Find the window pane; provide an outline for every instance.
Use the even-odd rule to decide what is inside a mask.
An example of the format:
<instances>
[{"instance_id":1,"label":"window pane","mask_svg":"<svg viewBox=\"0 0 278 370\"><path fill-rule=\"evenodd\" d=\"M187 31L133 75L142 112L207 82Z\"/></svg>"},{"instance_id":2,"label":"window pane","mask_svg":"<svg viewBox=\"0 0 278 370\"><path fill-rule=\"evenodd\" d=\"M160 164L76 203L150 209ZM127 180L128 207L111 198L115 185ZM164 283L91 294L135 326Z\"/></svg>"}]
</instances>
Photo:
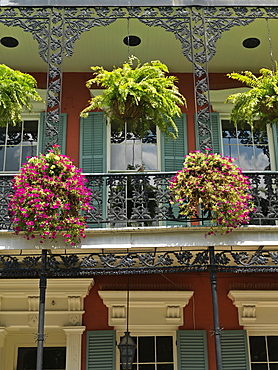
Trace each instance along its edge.
<instances>
[{"instance_id":1,"label":"window pane","mask_svg":"<svg viewBox=\"0 0 278 370\"><path fill-rule=\"evenodd\" d=\"M157 366L157 370L172 370L174 369L173 364L158 364Z\"/></svg>"},{"instance_id":2,"label":"window pane","mask_svg":"<svg viewBox=\"0 0 278 370\"><path fill-rule=\"evenodd\" d=\"M267 131L265 130L254 130L253 133L253 138L254 144L268 144L268 140Z\"/></svg>"},{"instance_id":3,"label":"window pane","mask_svg":"<svg viewBox=\"0 0 278 370\"><path fill-rule=\"evenodd\" d=\"M3 171L4 161L4 157L5 147L1 146L0 149L0 171Z\"/></svg>"},{"instance_id":4,"label":"window pane","mask_svg":"<svg viewBox=\"0 0 278 370\"><path fill-rule=\"evenodd\" d=\"M8 132L7 145L19 145L21 142L22 128L21 124L18 126L14 126L16 127L10 126L8 128Z\"/></svg>"},{"instance_id":5,"label":"window pane","mask_svg":"<svg viewBox=\"0 0 278 370\"><path fill-rule=\"evenodd\" d=\"M31 146L23 146L22 149L22 156L21 165L27 162L27 157L32 157L37 155L37 146L35 145Z\"/></svg>"},{"instance_id":6,"label":"window pane","mask_svg":"<svg viewBox=\"0 0 278 370\"><path fill-rule=\"evenodd\" d=\"M244 129L240 128L238 128L238 133L237 133L239 141L239 144L248 145L252 145L253 143L253 135L252 135L250 126L246 125Z\"/></svg>"},{"instance_id":7,"label":"window pane","mask_svg":"<svg viewBox=\"0 0 278 370\"><path fill-rule=\"evenodd\" d=\"M265 337L263 336L251 336L253 337L249 337L250 345L251 362L265 362L267 361L266 350ZM253 369L260 370L260 368L259 368L255 368ZM264 369L263 367L262 370Z\"/></svg>"},{"instance_id":8,"label":"window pane","mask_svg":"<svg viewBox=\"0 0 278 370\"><path fill-rule=\"evenodd\" d=\"M148 132L144 138L142 138L142 143L155 144L157 143L157 141L156 126L153 124L152 124L149 131Z\"/></svg>"},{"instance_id":9,"label":"window pane","mask_svg":"<svg viewBox=\"0 0 278 370\"><path fill-rule=\"evenodd\" d=\"M139 370L155 370L155 365L149 364L144 364L146 365L140 364L139 366Z\"/></svg>"},{"instance_id":10,"label":"window pane","mask_svg":"<svg viewBox=\"0 0 278 370\"><path fill-rule=\"evenodd\" d=\"M267 364L252 364L251 367L252 370L268 370L268 368Z\"/></svg>"},{"instance_id":11,"label":"window pane","mask_svg":"<svg viewBox=\"0 0 278 370\"><path fill-rule=\"evenodd\" d=\"M270 370L278 370L278 364L277 363L275 364L270 364Z\"/></svg>"},{"instance_id":12,"label":"window pane","mask_svg":"<svg viewBox=\"0 0 278 370\"><path fill-rule=\"evenodd\" d=\"M24 121L23 136L23 143L29 143L27 144L37 143L38 139L38 121L37 121L31 120L33 121Z\"/></svg>"},{"instance_id":13,"label":"window pane","mask_svg":"<svg viewBox=\"0 0 278 370\"><path fill-rule=\"evenodd\" d=\"M126 148L126 161L127 165L126 168L124 169L135 169L133 170L140 168L141 164L142 164L141 151L141 143L138 141L135 142L127 145ZM128 165L129 168L127 168Z\"/></svg>"},{"instance_id":14,"label":"window pane","mask_svg":"<svg viewBox=\"0 0 278 370\"><path fill-rule=\"evenodd\" d=\"M66 351L66 347L45 347L43 350L43 370L52 370L65 369ZM37 348L20 347L22 348L18 348L18 359L17 370L36 370L36 360Z\"/></svg>"},{"instance_id":15,"label":"window pane","mask_svg":"<svg viewBox=\"0 0 278 370\"><path fill-rule=\"evenodd\" d=\"M236 129L233 123L229 121L225 120L222 120L222 130L223 144L237 144L236 133Z\"/></svg>"},{"instance_id":16,"label":"window pane","mask_svg":"<svg viewBox=\"0 0 278 370\"><path fill-rule=\"evenodd\" d=\"M142 163L144 164L145 168L145 170L156 170L158 169L157 162L157 146L154 144L142 144Z\"/></svg>"},{"instance_id":17,"label":"window pane","mask_svg":"<svg viewBox=\"0 0 278 370\"><path fill-rule=\"evenodd\" d=\"M154 344L154 337L139 337L138 340L138 361L139 363L144 362L153 362L155 361Z\"/></svg>"},{"instance_id":18,"label":"window pane","mask_svg":"<svg viewBox=\"0 0 278 370\"><path fill-rule=\"evenodd\" d=\"M254 162L254 151L252 146L246 146L240 145L239 148L239 163L240 167L244 170L253 170L255 169Z\"/></svg>"},{"instance_id":19,"label":"window pane","mask_svg":"<svg viewBox=\"0 0 278 370\"><path fill-rule=\"evenodd\" d=\"M168 337L163 336L160 336L156 337L156 344L157 358L157 362L172 362L173 360L173 354L172 347L173 349L172 337L166 336Z\"/></svg>"},{"instance_id":20,"label":"window pane","mask_svg":"<svg viewBox=\"0 0 278 370\"><path fill-rule=\"evenodd\" d=\"M118 144L116 145L112 144L114 145L111 145L111 165L110 169L113 170L124 170L126 169L125 160L125 146L123 145Z\"/></svg>"},{"instance_id":21,"label":"window pane","mask_svg":"<svg viewBox=\"0 0 278 370\"><path fill-rule=\"evenodd\" d=\"M1 145L5 145L6 135L6 127L0 127L0 143Z\"/></svg>"},{"instance_id":22,"label":"window pane","mask_svg":"<svg viewBox=\"0 0 278 370\"><path fill-rule=\"evenodd\" d=\"M114 121L111 124L111 143L122 143L125 139L125 135L124 131L120 131L119 128L119 123L118 123Z\"/></svg>"},{"instance_id":23,"label":"window pane","mask_svg":"<svg viewBox=\"0 0 278 370\"><path fill-rule=\"evenodd\" d=\"M6 156L5 167L5 171L18 171L20 166L19 164L20 158L20 147L14 146L16 147L10 146L9 145L6 149Z\"/></svg>"},{"instance_id":24,"label":"window pane","mask_svg":"<svg viewBox=\"0 0 278 370\"><path fill-rule=\"evenodd\" d=\"M224 145L223 148L223 152L224 156L228 156L229 157L238 159L239 154L238 153L238 146L234 145Z\"/></svg>"},{"instance_id":25,"label":"window pane","mask_svg":"<svg viewBox=\"0 0 278 370\"><path fill-rule=\"evenodd\" d=\"M277 352L278 346L278 336L268 336L267 339L268 349L269 361L278 361L278 350Z\"/></svg>"},{"instance_id":26,"label":"window pane","mask_svg":"<svg viewBox=\"0 0 278 370\"><path fill-rule=\"evenodd\" d=\"M255 146L255 166L256 170L270 170L270 164L269 151L267 146Z\"/></svg>"}]
</instances>

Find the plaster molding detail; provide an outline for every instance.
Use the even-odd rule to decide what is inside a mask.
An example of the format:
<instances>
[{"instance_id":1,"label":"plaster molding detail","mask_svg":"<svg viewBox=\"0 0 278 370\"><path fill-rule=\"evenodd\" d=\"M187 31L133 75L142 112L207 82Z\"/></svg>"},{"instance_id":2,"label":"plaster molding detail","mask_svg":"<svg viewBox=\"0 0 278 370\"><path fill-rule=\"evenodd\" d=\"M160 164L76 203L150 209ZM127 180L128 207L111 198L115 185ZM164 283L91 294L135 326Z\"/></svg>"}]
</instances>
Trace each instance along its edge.
<instances>
[{"instance_id":1,"label":"plaster molding detail","mask_svg":"<svg viewBox=\"0 0 278 370\"><path fill-rule=\"evenodd\" d=\"M28 310L31 311L38 311L39 309L39 296L28 296Z\"/></svg>"},{"instance_id":2,"label":"plaster molding detail","mask_svg":"<svg viewBox=\"0 0 278 370\"><path fill-rule=\"evenodd\" d=\"M7 331L5 327L0 327L0 348L3 348L4 346L5 340L6 334L7 336Z\"/></svg>"},{"instance_id":3,"label":"plaster molding detail","mask_svg":"<svg viewBox=\"0 0 278 370\"><path fill-rule=\"evenodd\" d=\"M30 314L28 318L28 323L30 327L34 327L38 325L38 314Z\"/></svg>"},{"instance_id":4,"label":"plaster molding detail","mask_svg":"<svg viewBox=\"0 0 278 370\"><path fill-rule=\"evenodd\" d=\"M54 327L59 328L70 325L75 327L82 324L83 306L83 302L93 283L91 278L70 278L66 279L50 279L47 283L45 306L45 327ZM39 283L37 279L0 279L0 289L2 300L0 315L0 319L1 325L7 328L23 328L27 329L34 328L38 322L39 300Z\"/></svg>"},{"instance_id":5,"label":"plaster molding detail","mask_svg":"<svg viewBox=\"0 0 278 370\"><path fill-rule=\"evenodd\" d=\"M247 320L251 321L252 320L256 320L256 306L254 305L243 305L242 314L242 320Z\"/></svg>"},{"instance_id":6,"label":"plaster molding detail","mask_svg":"<svg viewBox=\"0 0 278 370\"><path fill-rule=\"evenodd\" d=\"M112 306L111 309L111 317L114 319L125 319L126 317L126 307L124 306Z\"/></svg>"},{"instance_id":7,"label":"plaster molding detail","mask_svg":"<svg viewBox=\"0 0 278 370\"><path fill-rule=\"evenodd\" d=\"M78 296L68 296L68 310L71 311L78 311L83 310L83 301L82 297Z\"/></svg>"},{"instance_id":8,"label":"plaster molding detail","mask_svg":"<svg viewBox=\"0 0 278 370\"><path fill-rule=\"evenodd\" d=\"M66 354L66 370L81 370L81 341L82 335L85 329L85 326L81 326L77 327L64 327L63 330L65 332L66 336L66 345L67 349Z\"/></svg>"},{"instance_id":9,"label":"plaster molding detail","mask_svg":"<svg viewBox=\"0 0 278 370\"><path fill-rule=\"evenodd\" d=\"M55 298L67 298L70 296L79 296L85 298L88 294L91 288L94 284L94 280L91 278L66 278L64 279L49 279L47 285L47 291L46 295ZM23 298L35 296L39 296L39 285L37 279L0 279L0 290L2 298Z\"/></svg>"},{"instance_id":10,"label":"plaster molding detail","mask_svg":"<svg viewBox=\"0 0 278 370\"><path fill-rule=\"evenodd\" d=\"M278 290L232 290L228 293L228 297L232 300L233 304L238 308L238 314L239 324L245 328L249 330L251 329L276 325L277 327L278 317Z\"/></svg>"},{"instance_id":11,"label":"plaster molding detail","mask_svg":"<svg viewBox=\"0 0 278 370\"><path fill-rule=\"evenodd\" d=\"M177 330L179 326L183 325L183 319L182 310L188 303L194 292L192 291L129 291L129 326L131 330L139 330L143 325L145 329L170 330ZM108 308L108 324L118 330L125 330L126 322L127 291L114 291L99 291L98 293L104 303Z\"/></svg>"},{"instance_id":12,"label":"plaster molding detail","mask_svg":"<svg viewBox=\"0 0 278 370\"><path fill-rule=\"evenodd\" d=\"M80 326L81 324L82 319L82 315L77 313L75 314L73 314L69 315L69 326Z\"/></svg>"},{"instance_id":13,"label":"plaster molding detail","mask_svg":"<svg viewBox=\"0 0 278 370\"><path fill-rule=\"evenodd\" d=\"M168 306L167 308L166 315L167 319L175 318L179 318L181 317L181 313L180 306Z\"/></svg>"}]
</instances>

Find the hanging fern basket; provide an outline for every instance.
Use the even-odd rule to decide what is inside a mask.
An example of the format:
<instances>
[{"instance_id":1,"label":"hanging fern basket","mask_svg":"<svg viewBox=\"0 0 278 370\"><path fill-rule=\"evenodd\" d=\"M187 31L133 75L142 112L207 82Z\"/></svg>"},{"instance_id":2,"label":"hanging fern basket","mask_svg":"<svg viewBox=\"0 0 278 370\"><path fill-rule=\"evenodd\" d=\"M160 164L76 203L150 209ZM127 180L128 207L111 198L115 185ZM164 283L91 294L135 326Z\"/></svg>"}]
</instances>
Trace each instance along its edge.
<instances>
[{"instance_id":1,"label":"hanging fern basket","mask_svg":"<svg viewBox=\"0 0 278 370\"><path fill-rule=\"evenodd\" d=\"M90 68L93 70L94 78L89 80L86 85L89 89L92 85L98 85L104 88L103 94L95 96L90 100L89 105L81 113L81 117L86 117L91 110L100 109L104 111L110 120L115 120L120 123L120 131L124 128L125 123L131 123L131 130L142 138L149 132L151 124L155 124L166 137L171 137L175 139L178 135L178 130L174 119L182 114L180 107L186 104L186 100L180 92L175 84L178 81L176 77L168 75L169 71L166 65L158 61L154 61L141 65L139 60L135 57L130 57L128 62L125 62L122 67L115 68L111 71L107 71L102 67L96 66Z\"/></svg>"}]
</instances>

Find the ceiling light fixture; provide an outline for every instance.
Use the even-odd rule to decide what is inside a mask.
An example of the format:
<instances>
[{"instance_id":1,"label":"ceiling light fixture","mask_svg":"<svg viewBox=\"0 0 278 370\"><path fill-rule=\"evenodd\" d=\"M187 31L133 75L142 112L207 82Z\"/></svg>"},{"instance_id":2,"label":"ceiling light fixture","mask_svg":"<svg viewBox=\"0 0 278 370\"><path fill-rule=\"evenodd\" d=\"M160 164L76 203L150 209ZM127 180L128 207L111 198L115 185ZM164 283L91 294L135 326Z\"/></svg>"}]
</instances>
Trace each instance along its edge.
<instances>
[{"instance_id":1,"label":"ceiling light fixture","mask_svg":"<svg viewBox=\"0 0 278 370\"><path fill-rule=\"evenodd\" d=\"M260 44L260 40L257 38L251 37L253 38L248 38L243 41L243 43L242 43L245 48L249 48L249 49L258 47Z\"/></svg>"},{"instance_id":2,"label":"ceiling light fixture","mask_svg":"<svg viewBox=\"0 0 278 370\"><path fill-rule=\"evenodd\" d=\"M124 44L128 46L137 46L141 43L141 39L138 36L132 35L128 36L126 36L123 40Z\"/></svg>"},{"instance_id":3,"label":"ceiling light fixture","mask_svg":"<svg viewBox=\"0 0 278 370\"><path fill-rule=\"evenodd\" d=\"M19 42L18 40L12 37L8 36L1 38L0 43L4 46L9 48L13 48L18 46Z\"/></svg>"}]
</instances>

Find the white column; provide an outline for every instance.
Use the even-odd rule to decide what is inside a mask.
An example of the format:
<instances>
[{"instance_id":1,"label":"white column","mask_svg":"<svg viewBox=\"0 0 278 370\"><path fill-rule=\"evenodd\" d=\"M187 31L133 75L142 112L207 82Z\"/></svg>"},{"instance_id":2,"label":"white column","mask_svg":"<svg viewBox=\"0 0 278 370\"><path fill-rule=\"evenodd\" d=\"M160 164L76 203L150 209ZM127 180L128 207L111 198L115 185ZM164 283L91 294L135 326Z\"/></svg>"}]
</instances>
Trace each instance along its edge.
<instances>
[{"instance_id":1,"label":"white column","mask_svg":"<svg viewBox=\"0 0 278 370\"><path fill-rule=\"evenodd\" d=\"M4 354L4 350L5 338L7 334L7 332L5 328L4 327L0 327L0 369L3 369L4 367L4 361L3 363L4 359L3 358Z\"/></svg>"},{"instance_id":2,"label":"white column","mask_svg":"<svg viewBox=\"0 0 278 370\"><path fill-rule=\"evenodd\" d=\"M82 335L85 329L85 326L71 326L67 327L63 327L63 329L66 335L66 370L81 370L81 341Z\"/></svg>"}]
</instances>

